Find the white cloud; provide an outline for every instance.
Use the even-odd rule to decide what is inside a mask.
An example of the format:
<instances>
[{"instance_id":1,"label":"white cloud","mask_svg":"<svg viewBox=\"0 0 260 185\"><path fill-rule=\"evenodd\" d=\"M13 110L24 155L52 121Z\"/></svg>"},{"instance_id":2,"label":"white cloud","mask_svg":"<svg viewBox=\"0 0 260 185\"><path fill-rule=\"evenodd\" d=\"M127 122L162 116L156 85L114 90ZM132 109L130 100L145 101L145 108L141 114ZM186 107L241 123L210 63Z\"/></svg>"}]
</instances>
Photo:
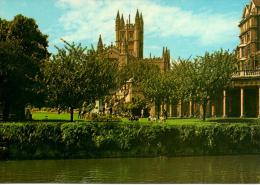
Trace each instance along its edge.
<instances>
[{"instance_id":1,"label":"white cloud","mask_svg":"<svg viewBox=\"0 0 260 185\"><path fill-rule=\"evenodd\" d=\"M99 34L102 34L106 43L109 43L114 40L114 22L117 10L124 14L124 19L128 18L128 14L131 14L131 22L133 22L137 7L143 14L145 28L145 37L151 37L155 38L162 37L195 37L202 45L209 45L229 42L237 32L237 20L229 14L215 14L211 12L199 12L183 10L176 6L165 6L149 0L141 0L143 1L135 0L122 1L108 0L58 0L56 4L59 8L66 10L59 20L63 26L65 31L63 38L69 41L79 41L88 40L92 42L96 42Z\"/></svg>"}]
</instances>

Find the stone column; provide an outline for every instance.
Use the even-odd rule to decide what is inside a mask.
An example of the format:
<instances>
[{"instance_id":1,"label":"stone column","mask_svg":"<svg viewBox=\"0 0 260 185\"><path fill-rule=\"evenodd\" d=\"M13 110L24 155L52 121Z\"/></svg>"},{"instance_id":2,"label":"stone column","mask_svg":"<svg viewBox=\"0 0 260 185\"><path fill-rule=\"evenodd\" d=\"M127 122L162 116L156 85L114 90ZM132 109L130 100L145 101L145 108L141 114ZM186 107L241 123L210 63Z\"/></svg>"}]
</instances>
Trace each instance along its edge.
<instances>
[{"instance_id":1,"label":"stone column","mask_svg":"<svg viewBox=\"0 0 260 185\"><path fill-rule=\"evenodd\" d=\"M226 90L224 90L223 93L223 116L224 118L227 117L226 112Z\"/></svg>"},{"instance_id":2,"label":"stone column","mask_svg":"<svg viewBox=\"0 0 260 185\"><path fill-rule=\"evenodd\" d=\"M215 105L213 101L212 100L211 111L211 117L214 117L212 118L216 117Z\"/></svg>"},{"instance_id":3,"label":"stone column","mask_svg":"<svg viewBox=\"0 0 260 185\"><path fill-rule=\"evenodd\" d=\"M258 118L260 118L260 87L258 87Z\"/></svg>"},{"instance_id":4,"label":"stone column","mask_svg":"<svg viewBox=\"0 0 260 185\"><path fill-rule=\"evenodd\" d=\"M240 116L241 118L244 117L244 90L245 89L241 88L240 93L240 109L241 107L240 112Z\"/></svg>"},{"instance_id":5,"label":"stone column","mask_svg":"<svg viewBox=\"0 0 260 185\"><path fill-rule=\"evenodd\" d=\"M169 117L173 117L172 112L172 106L173 106L171 102L169 105Z\"/></svg>"},{"instance_id":6,"label":"stone column","mask_svg":"<svg viewBox=\"0 0 260 185\"><path fill-rule=\"evenodd\" d=\"M179 117L182 117L182 101L180 101L179 104Z\"/></svg>"},{"instance_id":7,"label":"stone column","mask_svg":"<svg viewBox=\"0 0 260 185\"><path fill-rule=\"evenodd\" d=\"M168 111L167 106L168 108L168 103L165 103L164 105L164 109Z\"/></svg>"},{"instance_id":8,"label":"stone column","mask_svg":"<svg viewBox=\"0 0 260 185\"><path fill-rule=\"evenodd\" d=\"M189 104L189 117L193 117L193 115L192 111L193 105L192 101L190 101Z\"/></svg>"},{"instance_id":9,"label":"stone column","mask_svg":"<svg viewBox=\"0 0 260 185\"><path fill-rule=\"evenodd\" d=\"M196 117L197 117L197 110L196 103L193 103L193 116Z\"/></svg>"},{"instance_id":10,"label":"stone column","mask_svg":"<svg viewBox=\"0 0 260 185\"><path fill-rule=\"evenodd\" d=\"M203 116L203 106L200 102L199 107L199 115L201 119Z\"/></svg>"}]
</instances>

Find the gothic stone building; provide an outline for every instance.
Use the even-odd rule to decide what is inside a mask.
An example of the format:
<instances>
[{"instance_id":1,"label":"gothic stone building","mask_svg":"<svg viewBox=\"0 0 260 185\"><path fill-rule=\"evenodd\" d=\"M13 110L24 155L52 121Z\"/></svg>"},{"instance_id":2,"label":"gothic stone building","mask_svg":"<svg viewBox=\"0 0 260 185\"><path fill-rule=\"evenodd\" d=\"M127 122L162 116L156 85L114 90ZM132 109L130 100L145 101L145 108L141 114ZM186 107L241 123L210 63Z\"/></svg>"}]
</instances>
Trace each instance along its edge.
<instances>
[{"instance_id":1,"label":"gothic stone building","mask_svg":"<svg viewBox=\"0 0 260 185\"><path fill-rule=\"evenodd\" d=\"M170 67L170 52L168 48L163 48L162 55L161 57L153 57L145 58L143 57L144 43L144 23L142 13L139 14L138 9L135 16L134 23L131 23L130 14L128 19L125 21L123 14L120 16L119 10L117 13L115 23L115 44L110 44L112 45L105 47L103 44L102 37L100 34L97 46L97 52L102 56L110 60L115 60L119 62L119 68L127 64L132 61L137 60L142 60L150 64L154 64L158 66L161 72L167 71ZM122 99L126 102L131 102L134 94L138 93L131 78L126 85L119 89L115 94L116 99L122 100Z\"/></svg>"},{"instance_id":2,"label":"gothic stone building","mask_svg":"<svg viewBox=\"0 0 260 185\"><path fill-rule=\"evenodd\" d=\"M115 23L115 45L112 44L104 49L104 47L101 35L100 34L97 46L97 51L108 59L115 60L119 61L119 66L123 66L132 61L133 60L139 59L147 61L148 63L152 63L158 66L163 71L167 71L170 67L170 52L167 48L163 49L162 57L157 57L143 58L144 40L144 23L142 13L140 15L137 9L134 23L131 23L130 17L125 21L122 13L121 18L118 10Z\"/></svg>"}]
</instances>

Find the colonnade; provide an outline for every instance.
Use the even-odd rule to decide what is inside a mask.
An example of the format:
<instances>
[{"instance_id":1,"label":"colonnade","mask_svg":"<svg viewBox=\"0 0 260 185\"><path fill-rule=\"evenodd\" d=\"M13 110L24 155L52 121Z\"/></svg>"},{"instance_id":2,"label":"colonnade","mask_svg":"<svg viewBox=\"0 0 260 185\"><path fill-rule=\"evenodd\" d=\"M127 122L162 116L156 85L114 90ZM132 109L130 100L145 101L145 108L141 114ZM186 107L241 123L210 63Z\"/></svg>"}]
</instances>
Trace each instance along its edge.
<instances>
[{"instance_id":1,"label":"colonnade","mask_svg":"<svg viewBox=\"0 0 260 185\"><path fill-rule=\"evenodd\" d=\"M240 116L241 118L245 117L245 100L244 91L244 87L241 87L240 90ZM226 101L227 97L226 99L226 90L224 90L223 93L223 117L227 117L226 110L227 110ZM258 87L258 117L260 117L260 87Z\"/></svg>"},{"instance_id":2,"label":"colonnade","mask_svg":"<svg viewBox=\"0 0 260 185\"><path fill-rule=\"evenodd\" d=\"M207 115L212 117L221 116L224 118L228 117L229 111L230 113L230 108L228 110L227 107L230 107L230 101L232 105L233 100L234 101L240 101L239 103L237 102L236 105L239 106L236 110L241 112L237 112L236 114L242 118L246 116L245 109L245 101L246 103L245 96L245 89L244 87L240 87L239 92L239 99L236 95L237 99L227 99L227 90L223 90L222 100L222 104L220 99L217 101L219 102L211 101L207 107L208 108ZM169 104L169 106L167 110L168 111L168 115L171 117L174 115L178 117L183 117L183 116L187 117L191 117L198 116L198 112L200 112L201 114L202 109L201 105L197 104L192 101L186 103L180 102L179 101L178 105ZM256 114L260 119L260 88L259 86L257 90L258 98L255 99L259 102L257 102L256 106L258 112ZM218 105L222 105L222 111L221 109ZM256 103L256 102L250 102L252 103Z\"/></svg>"}]
</instances>

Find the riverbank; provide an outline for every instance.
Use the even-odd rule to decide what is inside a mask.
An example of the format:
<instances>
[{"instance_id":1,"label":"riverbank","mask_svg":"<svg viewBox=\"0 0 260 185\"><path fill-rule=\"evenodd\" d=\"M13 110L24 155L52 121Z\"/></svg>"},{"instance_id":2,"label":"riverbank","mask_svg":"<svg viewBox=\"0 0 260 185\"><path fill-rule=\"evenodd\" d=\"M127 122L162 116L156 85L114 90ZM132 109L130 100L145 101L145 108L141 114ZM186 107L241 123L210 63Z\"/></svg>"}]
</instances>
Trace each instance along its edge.
<instances>
[{"instance_id":1,"label":"riverbank","mask_svg":"<svg viewBox=\"0 0 260 185\"><path fill-rule=\"evenodd\" d=\"M37 159L60 158L92 158L115 157L143 157L166 156L212 155L243 154L260 154L260 124L256 123L225 123L185 124L186 123L173 125L158 123L152 123L148 124L137 122L100 122L96 123L92 122L76 122L72 123L56 122L34 122L30 123L0 123L0 147L6 147L5 152L0 152L2 158L9 159Z\"/></svg>"}]
</instances>

